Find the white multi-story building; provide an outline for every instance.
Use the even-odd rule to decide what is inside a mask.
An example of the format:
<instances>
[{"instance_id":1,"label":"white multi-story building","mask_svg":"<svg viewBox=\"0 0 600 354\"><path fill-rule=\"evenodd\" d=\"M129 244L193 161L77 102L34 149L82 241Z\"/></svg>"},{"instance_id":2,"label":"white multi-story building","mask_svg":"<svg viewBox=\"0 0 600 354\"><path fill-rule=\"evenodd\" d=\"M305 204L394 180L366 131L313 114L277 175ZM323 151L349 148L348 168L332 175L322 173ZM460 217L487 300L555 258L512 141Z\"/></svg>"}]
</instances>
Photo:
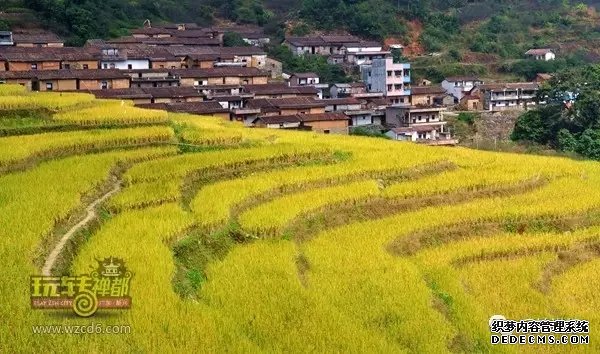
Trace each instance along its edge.
<instances>
[{"instance_id":1,"label":"white multi-story building","mask_svg":"<svg viewBox=\"0 0 600 354\"><path fill-rule=\"evenodd\" d=\"M458 102L466 95L476 86L480 85L484 83L483 81L475 77L465 76L459 76L455 77L449 77L444 80L441 85L445 89L447 93L455 97L455 101Z\"/></svg>"},{"instance_id":2,"label":"white multi-story building","mask_svg":"<svg viewBox=\"0 0 600 354\"><path fill-rule=\"evenodd\" d=\"M392 57L388 57L379 59L373 59L371 65L365 65L361 67L363 81L366 85L369 92L379 92L384 94L392 104L409 102L411 75L409 63L395 63Z\"/></svg>"},{"instance_id":3,"label":"white multi-story building","mask_svg":"<svg viewBox=\"0 0 600 354\"><path fill-rule=\"evenodd\" d=\"M545 102L538 102L537 97L537 93L539 89L539 84L532 82L526 82L522 83L507 83L487 84L478 86L474 91L481 97L482 105L484 110L492 111L511 110L509 109L523 110L534 107Z\"/></svg>"}]
</instances>

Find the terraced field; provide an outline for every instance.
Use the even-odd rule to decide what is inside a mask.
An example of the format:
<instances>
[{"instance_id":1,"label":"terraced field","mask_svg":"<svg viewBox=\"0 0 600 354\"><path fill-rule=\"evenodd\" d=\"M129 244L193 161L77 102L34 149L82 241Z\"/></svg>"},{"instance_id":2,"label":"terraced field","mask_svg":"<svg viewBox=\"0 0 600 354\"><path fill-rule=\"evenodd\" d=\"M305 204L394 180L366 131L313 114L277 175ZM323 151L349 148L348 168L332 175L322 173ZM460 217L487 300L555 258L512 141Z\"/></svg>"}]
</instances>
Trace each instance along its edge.
<instances>
[{"instance_id":1,"label":"terraced field","mask_svg":"<svg viewBox=\"0 0 600 354\"><path fill-rule=\"evenodd\" d=\"M250 129L216 119L136 109L126 102L98 102L86 95L32 94L10 86L0 86L0 263L2 267L0 321L0 352L327 352L404 352L427 353L460 352L600 352L600 295L598 282L600 269L600 165L596 162L476 151L459 148L435 148L370 138L318 135L312 133ZM80 318L67 311L31 310L29 278L50 263L52 275L87 273L96 260L111 256L123 259L134 275L131 284L132 309L124 311L99 311L94 317ZM498 313L512 319L545 318L590 320L590 345L560 345L499 346L490 344L489 317ZM33 334L32 326L50 324L78 325L101 322L105 325L131 325L132 333L119 335L71 335ZM76 229L52 263L47 261L64 235L82 220L93 201L101 201L92 221Z\"/></svg>"}]
</instances>

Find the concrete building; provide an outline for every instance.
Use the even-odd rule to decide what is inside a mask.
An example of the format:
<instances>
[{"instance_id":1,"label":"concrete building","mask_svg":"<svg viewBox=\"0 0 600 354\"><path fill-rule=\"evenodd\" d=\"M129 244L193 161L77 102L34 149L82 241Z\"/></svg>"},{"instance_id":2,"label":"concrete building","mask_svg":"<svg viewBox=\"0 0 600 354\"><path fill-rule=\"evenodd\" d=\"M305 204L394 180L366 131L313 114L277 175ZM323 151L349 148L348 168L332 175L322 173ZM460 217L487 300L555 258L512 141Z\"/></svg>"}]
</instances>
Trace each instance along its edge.
<instances>
[{"instance_id":1,"label":"concrete building","mask_svg":"<svg viewBox=\"0 0 600 354\"><path fill-rule=\"evenodd\" d=\"M448 94L450 94L455 97L455 102L459 102L463 96L469 93L475 86L485 83L477 77L469 76L456 76L454 77L447 77L441 84Z\"/></svg>"},{"instance_id":2,"label":"concrete building","mask_svg":"<svg viewBox=\"0 0 600 354\"><path fill-rule=\"evenodd\" d=\"M537 93L539 89L539 84L534 82L525 82L521 83L501 83L480 85L472 92L480 95L481 101L482 110L492 111L513 110L526 110L544 103L537 100Z\"/></svg>"},{"instance_id":3,"label":"concrete building","mask_svg":"<svg viewBox=\"0 0 600 354\"><path fill-rule=\"evenodd\" d=\"M386 108L385 124L394 127L386 133L391 139L398 140L418 142L432 140L448 140L451 138L445 127L447 122L444 120L443 113L446 109L442 107L419 107L408 105L393 105Z\"/></svg>"},{"instance_id":4,"label":"concrete building","mask_svg":"<svg viewBox=\"0 0 600 354\"><path fill-rule=\"evenodd\" d=\"M411 78L410 63L395 63L392 57L387 57L383 59L374 59L370 65L365 65L361 67L363 81L367 86L368 92L378 92L383 93L390 103L394 104L405 103L409 102L411 93L410 86Z\"/></svg>"}]
</instances>

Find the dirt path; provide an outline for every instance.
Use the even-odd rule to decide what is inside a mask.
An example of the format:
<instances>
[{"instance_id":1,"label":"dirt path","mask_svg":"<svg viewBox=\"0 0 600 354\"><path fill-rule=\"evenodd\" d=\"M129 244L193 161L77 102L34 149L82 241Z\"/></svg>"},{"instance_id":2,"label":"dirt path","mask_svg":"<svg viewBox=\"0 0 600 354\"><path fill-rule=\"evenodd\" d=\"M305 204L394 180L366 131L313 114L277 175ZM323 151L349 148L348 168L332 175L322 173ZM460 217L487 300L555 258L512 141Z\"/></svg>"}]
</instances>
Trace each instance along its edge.
<instances>
[{"instance_id":1,"label":"dirt path","mask_svg":"<svg viewBox=\"0 0 600 354\"><path fill-rule=\"evenodd\" d=\"M65 245L72 236L84 227L97 216L96 207L121 189L121 181L117 180L114 184L112 189L108 192L94 201L86 207L86 216L70 229L66 232L50 253L47 258L42 269L42 274L45 276L49 276L55 264L58 257L61 253Z\"/></svg>"}]
</instances>

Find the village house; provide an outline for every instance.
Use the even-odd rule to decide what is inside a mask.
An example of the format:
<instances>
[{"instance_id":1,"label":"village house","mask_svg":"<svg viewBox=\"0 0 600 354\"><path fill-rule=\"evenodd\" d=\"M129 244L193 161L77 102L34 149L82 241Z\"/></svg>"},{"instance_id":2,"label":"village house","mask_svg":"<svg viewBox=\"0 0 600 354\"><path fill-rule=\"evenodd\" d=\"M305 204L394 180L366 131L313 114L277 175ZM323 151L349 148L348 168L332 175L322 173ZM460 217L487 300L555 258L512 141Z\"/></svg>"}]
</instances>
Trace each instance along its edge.
<instances>
[{"instance_id":1,"label":"village house","mask_svg":"<svg viewBox=\"0 0 600 354\"><path fill-rule=\"evenodd\" d=\"M357 37L348 35L337 36L335 35L323 35L314 37L289 37L285 39L284 44L291 50L294 55L314 54L328 56L335 56L342 58L343 62L353 63L355 64L359 61L365 61L367 56L379 56L382 49L382 45L376 42L372 42L364 41ZM362 59L357 58L362 55Z\"/></svg>"},{"instance_id":2,"label":"village house","mask_svg":"<svg viewBox=\"0 0 600 354\"><path fill-rule=\"evenodd\" d=\"M386 108L385 124L394 127L385 134L395 140L411 141L418 142L432 140L449 140L450 136L445 127L447 122L444 120L443 113L446 109L442 107L420 107L409 105L393 105Z\"/></svg>"},{"instance_id":3,"label":"village house","mask_svg":"<svg viewBox=\"0 0 600 354\"><path fill-rule=\"evenodd\" d=\"M417 106L430 106L434 105L441 106L448 106L454 104L454 98L446 93L446 91L443 87L439 86L411 86L411 99L410 104Z\"/></svg>"},{"instance_id":4,"label":"village house","mask_svg":"<svg viewBox=\"0 0 600 354\"><path fill-rule=\"evenodd\" d=\"M213 38L218 38L222 41L225 33L235 33L239 35L245 43L249 44L253 46L263 46L270 43L270 37L264 33L264 29L261 27L253 25L231 25L229 26L215 26L204 29L205 31L210 32Z\"/></svg>"},{"instance_id":5,"label":"village house","mask_svg":"<svg viewBox=\"0 0 600 354\"><path fill-rule=\"evenodd\" d=\"M203 102L204 98L203 93L191 87L177 87L155 88L145 88L131 87L127 89L118 89L90 91L93 94L98 98L103 99L114 99L131 100L136 104L167 103Z\"/></svg>"},{"instance_id":6,"label":"village house","mask_svg":"<svg viewBox=\"0 0 600 354\"><path fill-rule=\"evenodd\" d=\"M346 98L328 99L323 99L319 101L326 104L325 108L325 112L334 112L353 111L357 111L363 109L363 105L361 101L351 97Z\"/></svg>"},{"instance_id":7,"label":"village house","mask_svg":"<svg viewBox=\"0 0 600 354\"><path fill-rule=\"evenodd\" d=\"M474 111L478 111L483 109L483 108L480 96L476 94L467 94L462 97L459 103L459 109L461 110Z\"/></svg>"},{"instance_id":8,"label":"village house","mask_svg":"<svg viewBox=\"0 0 600 354\"><path fill-rule=\"evenodd\" d=\"M235 95L216 95L211 97L210 99L219 103L223 108L227 108L231 111L242 109L246 107L248 101L253 99L255 95L246 93Z\"/></svg>"},{"instance_id":9,"label":"village house","mask_svg":"<svg viewBox=\"0 0 600 354\"><path fill-rule=\"evenodd\" d=\"M180 86L180 77L176 75L172 74L171 70L167 69L146 69L142 70L123 70L131 79L131 86L141 88L152 88L173 87Z\"/></svg>"},{"instance_id":10,"label":"village house","mask_svg":"<svg viewBox=\"0 0 600 354\"><path fill-rule=\"evenodd\" d=\"M0 71L0 84L4 84L19 85L26 87L27 90L31 91L33 88L33 82L37 80L35 76L37 72L31 71Z\"/></svg>"},{"instance_id":11,"label":"village house","mask_svg":"<svg viewBox=\"0 0 600 354\"><path fill-rule=\"evenodd\" d=\"M188 68L209 68L227 66L240 66L257 68L262 69L266 68L267 54L262 50L255 47L197 47L195 48L190 48L187 55L183 59L184 66ZM185 52L185 48L175 51L179 56Z\"/></svg>"},{"instance_id":12,"label":"village house","mask_svg":"<svg viewBox=\"0 0 600 354\"><path fill-rule=\"evenodd\" d=\"M151 88L143 88L142 91L151 96L151 103L175 103L196 102L200 102L204 101L204 97L203 93L192 87L155 87Z\"/></svg>"},{"instance_id":13,"label":"village house","mask_svg":"<svg viewBox=\"0 0 600 354\"><path fill-rule=\"evenodd\" d=\"M279 61L272 58L267 57L265 60L265 70L271 73L271 78L276 79L281 77L283 73L283 66L282 62Z\"/></svg>"},{"instance_id":14,"label":"village house","mask_svg":"<svg viewBox=\"0 0 600 354\"><path fill-rule=\"evenodd\" d=\"M289 82L291 86L303 86L319 84L320 83L320 79L318 75L314 73L310 72L307 72L303 73L295 73L290 76Z\"/></svg>"},{"instance_id":15,"label":"village house","mask_svg":"<svg viewBox=\"0 0 600 354\"><path fill-rule=\"evenodd\" d=\"M342 113L332 112L328 113L298 114L276 116L262 116L253 120L251 126L275 129L290 129L309 130L325 134L348 134L349 128L349 118Z\"/></svg>"},{"instance_id":16,"label":"village house","mask_svg":"<svg viewBox=\"0 0 600 354\"><path fill-rule=\"evenodd\" d=\"M107 41L108 44L119 45L123 45L142 44L150 46L160 46L164 47L175 46L212 46L217 47L222 45L222 42L217 38L199 38L177 37L158 37L142 38L130 36L126 36Z\"/></svg>"},{"instance_id":17,"label":"village house","mask_svg":"<svg viewBox=\"0 0 600 354\"><path fill-rule=\"evenodd\" d=\"M252 85L244 85L245 92L251 93L255 94L255 98L282 98L301 97L318 98L318 90L311 86L290 86L284 83L266 83L268 84Z\"/></svg>"},{"instance_id":18,"label":"village house","mask_svg":"<svg viewBox=\"0 0 600 354\"><path fill-rule=\"evenodd\" d=\"M43 47L63 47L65 42L55 34L51 32L40 30L31 30L19 29L17 30L13 30L12 34L14 45L18 47L34 47L38 48Z\"/></svg>"},{"instance_id":19,"label":"village house","mask_svg":"<svg viewBox=\"0 0 600 354\"><path fill-rule=\"evenodd\" d=\"M332 85L330 89L330 98L342 98L356 95L357 94L362 94L367 92L365 84L361 82L362 83L337 83Z\"/></svg>"},{"instance_id":20,"label":"village house","mask_svg":"<svg viewBox=\"0 0 600 354\"><path fill-rule=\"evenodd\" d=\"M175 30L161 27L144 27L146 28L134 29L131 32L132 37L137 38L163 38L172 37Z\"/></svg>"},{"instance_id":21,"label":"village house","mask_svg":"<svg viewBox=\"0 0 600 354\"><path fill-rule=\"evenodd\" d=\"M203 116L212 116L221 118L228 121L230 120L230 115L229 110L222 107L218 102L212 101L207 101L203 102L170 103L163 103L147 104L137 105L141 108L165 110L169 112L180 113L185 113Z\"/></svg>"},{"instance_id":22,"label":"village house","mask_svg":"<svg viewBox=\"0 0 600 354\"><path fill-rule=\"evenodd\" d=\"M348 98L328 99L324 99L320 101L326 103L325 112L341 112L350 118L350 126L361 126L377 124L377 125L381 124L381 116L377 115L373 109L368 109L364 107L363 101L357 99L352 97L346 97Z\"/></svg>"},{"instance_id":23,"label":"village house","mask_svg":"<svg viewBox=\"0 0 600 354\"><path fill-rule=\"evenodd\" d=\"M476 86L485 83L477 77L469 76L456 76L454 77L447 77L441 84L448 94L452 95L455 99L455 102L459 102L463 96L469 93Z\"/></svg>"},{"instance_id":24,"label":"village house","mask_svg":"<svg viewBox=\"0 0 600 354\"><path fill-rule=\"evenodd\" d=\"M98 51L100 59L100 68L105 69L137 70L150 69L161 69L165 68L172 69L182 68L181 61L176 57L164 48L152 47L144 45L113 45L106 43L96 42L92 45L88 45L88 48L93 48Z\"/></svg>"},{"instance_id":25,"label":"village house","mask_svg":"<svg viewBox=\"0 0 600 354\"><path fill-rule=\"evenodd\" d=\"M542 49L532 49L528 50L525 54L526 56L535 60L546 61L555 60L556 56L554 52L550 49L546 48Z\"/></svg>"},{"instance_id":26,"label":"village house","mask_svg":"<svg viewBox=\"0 0 600 354\"><path fill-rule=\"evenodd\" d=\"M133 101L135 105L146 104L152 104L152 95L146 92L143 88L131 87L129 88L122 89L100 90L92 90L88 92L92 94L99 99L108 99L129 100Z\"/></svg>"},{"instance_id":27,"label":"village house","mask_svg":"<svg viewBox=\"0 0 600 354\"><path fill-rule=\"evenodd\" d=\"M256 85L267 84L270 75L264 71L255 68L243 67L234 68L225 68L201 69L177 69L169 71L175 76L180 77L180 82L181 86L194 86L217 85Z\"/></svg>"},{"instance_id":28,"label":"village house","mask_svg":"<svg viewBox=\"0 0 600 354\"><path fill-rule=\"evenodd\" d=\"M194 87L194 89L202 93L204 97L219 96L234 95L238 95L246 92L243 86L239 85L207 85L205 86Z\"/></svg>"},{"instance_id":29,"label":"village house","mask_svg":"<svg viewBox=\"0 0 600 354\"><path fill-rule=\"evenodd\" d=\"M41 48L19 47L5 47L0 50L0 64L3 64L0 70L15 71L46 70L73 69L98 69L98 56L92 51L83 48L65 47L59 47L55 48L47 47Z\"/></svg>"},{"instance_id":30,"label":"village house","mask_svg":"<svg viewBox=\"0 0 600 354\"><path fill-rule=\"evenodd\" d=\"M289 81L290 86L310 86L315 88L318 92L318 98L323 98L325 93L329 88L329 84L321 84L319 76L317 74L309 72L304 73L295 73L290 76Z\"/></svg>"},{"instance_id":31,"label":"village house","mask_svg":"<svg viewBox=\"0 0 600 354\"><path fill-rule=\"evenodd\" d=\"M405 103L409 102L411 93L410 86L411 78L410 63L395 63L392 57L388 57L384 59L376 59L369 65L365 65L361 67L363 81L367 86L368 92L376 92L383 93L391 104Z\"/></svg>"},{"instance_id":32,"label":"village house","mask_svg":"<svg viewBox=\"0 0 600 354\"><path fill-rule=\"evenodd\" d=\"M381 50L382 46L376 42L362 42L355 46L350 46L346 47L345 57L344 59L347 63L359 66L371 64L374 59L384 59L392 54L390 51Z\"/></svg>"},{"instance_id":33,"label":"village house","mask_svg":"<svg viewBox=\"0 0 600 354\"><path fill-rule=\"evenodd\" d=\"M67 91L90 90L101 90L129 88L130 84L129 78L122 72L117 70L84 70L63 69L59 70L21 71L6 71L0 72L0 82L11 84L19 84L24 86L33 91Z\"/></svg>"},{"instance_id":34,"label":"village house","mask_svg":"<svg viewBox=\"0 0 600 354\"><path fill-rule=\"evenodd\" d=\"M482 104L482 109L490 111L515 110L525 110L543 103L537 101L537 93L539 89L539 84L532 82L525 82L521 83L499 83L479 85L473 92L480 95Z\"/></svg>"},{"instance_id":35,"label":"village house","mask_svg":"<svg viewBox=\"0 0 600 354\"><path fill-rule=\"evenodd\" d=\"M269 99L255 99L248 101L247 106L249 108L256 108L261 109L261 113L266 116L275 115L313 114L321 113L325 113L326 104L320 100L317 100L313 98L303 97L295 97L293 98Z\"/></svg>"}]
</instances>

